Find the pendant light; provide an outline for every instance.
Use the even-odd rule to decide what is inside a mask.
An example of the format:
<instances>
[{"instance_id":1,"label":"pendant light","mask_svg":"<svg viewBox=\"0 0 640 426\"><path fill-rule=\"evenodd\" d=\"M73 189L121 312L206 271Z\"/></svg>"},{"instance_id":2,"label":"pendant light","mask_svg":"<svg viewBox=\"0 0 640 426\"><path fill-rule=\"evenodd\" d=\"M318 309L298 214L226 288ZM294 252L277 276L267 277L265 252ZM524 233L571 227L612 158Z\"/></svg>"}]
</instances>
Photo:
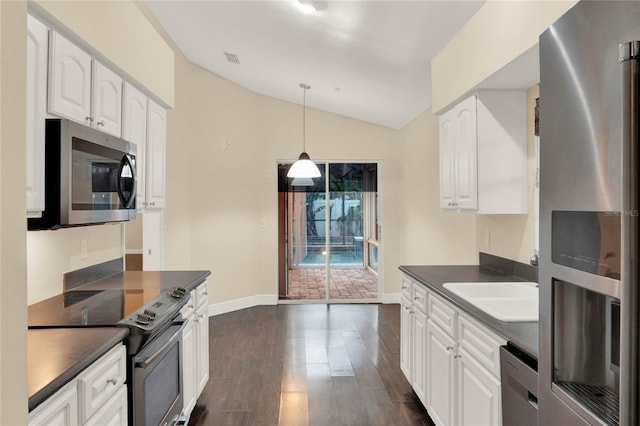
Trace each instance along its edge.
<instances>
[{"instance_id":1,"label":"pendant light","mask_svg":"<svg viewBox=\"0 0 640 426\"><path fill-rule=\"evenodd\" d=\"M286 177L293 178L292 185L297 186L309 186L313 185L312 178L321 177L320 169L311 161L309 155L305 152L306 124L306 90L310 89L310 86L304 83L300 83L299 85L303 90L303 150L298 159L290 168Z\"/></svg>"}]
</instances>

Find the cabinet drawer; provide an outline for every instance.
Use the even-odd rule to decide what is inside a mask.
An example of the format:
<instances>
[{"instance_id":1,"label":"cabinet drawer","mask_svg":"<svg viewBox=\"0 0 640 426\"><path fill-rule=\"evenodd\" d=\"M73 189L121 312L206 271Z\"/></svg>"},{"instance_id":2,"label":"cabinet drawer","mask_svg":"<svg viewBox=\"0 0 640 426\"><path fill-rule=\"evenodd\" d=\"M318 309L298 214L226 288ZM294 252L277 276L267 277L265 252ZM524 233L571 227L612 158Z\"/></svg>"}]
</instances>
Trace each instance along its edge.
<instances>
[{"instance_id":1,"label":"cabinet drawer","mask_svg":"<svg viewBox=\"0 0 640 426\"><path fill-rule=\"evenodd\" d=\"M456 340L457 336L457 311L448 303L431 293L429 293L427 300L427 312L429 319L439 326L443 330Z\"/></svg>"},{"instance_id":2,"label":"cabinet drawer","mask_svg":"<svg viewBox=\"0 0 640 426\"><path fill-rule=\"evenodd\" d=\"M500 346L506 344L506 340L468 317L464 315L460 315L458 323L459 341L460 345L482 365L492 372L496 377L500 377Z\"/></svg>"},{"instance_id":3,"label":"cabinet drawer","mask_svg":"<svg viewBox=\"0 0 640 426\"><path fill-rule=\"evenodd\" d=\"M125 346L120 344L108 352L81 373L77 378L79 403L79 420L81 424L86 422L122 385L126 380L126 353Z\"/></svg>"},{"instance_id":4,"label":"cabinet drawer","mask_svg":"<svg viewBox=\"0 0 640 426\"><path fill-rule=\"evenodd\" d=\"M403 275L402 277L401 288L401 295L410 300L411 300L412 288L412 281L407 277Z\"/></svg>"},{"instance_id":5,"label":"cabinet drawer","mask_svg":"<svg viewBox=\"0 0 640 426\"><path fill-rule=\"evenodd\" d=\"M196 291L196 308L200 307L206 303L208 303L208 286L207 282L204 282L197 287L195 291Z\"/></svg>"},{"instance_id":6,"label":"cabinet drawer","mask_svg":"<svg viewBox=\"0 0 640 426\"><path fill-rule=\"evenodd\" d=\"M412 294L412 302L414 306L422 312L426 314L427 310L427 292L425 288L418 284L414 283L412 289L413 289Z\"/></svg>"},{"instance_id":7,"label":"cabinet drawer","mask_svg":"<svg viewBox=\"0 0 640 426\"><path fill-rule=\"evenodd\" d=\"M89 420L84 426L127 426L128 417L127 396L127 387L121 384L114 396L111 397Z\"/></svg>"},{"instance_id":8,"label":"cabinet drawer","mask_svg":"<svg viewBox=\"0 0 640 426\"><path fill-rule=\"evenodd\" d=\"M78 424L78 412L77 408L78 400L75 381L68 383L62 388L29 413L29 426L47 426L51 425L70 426Z\"/></svg>"}]
</instances>

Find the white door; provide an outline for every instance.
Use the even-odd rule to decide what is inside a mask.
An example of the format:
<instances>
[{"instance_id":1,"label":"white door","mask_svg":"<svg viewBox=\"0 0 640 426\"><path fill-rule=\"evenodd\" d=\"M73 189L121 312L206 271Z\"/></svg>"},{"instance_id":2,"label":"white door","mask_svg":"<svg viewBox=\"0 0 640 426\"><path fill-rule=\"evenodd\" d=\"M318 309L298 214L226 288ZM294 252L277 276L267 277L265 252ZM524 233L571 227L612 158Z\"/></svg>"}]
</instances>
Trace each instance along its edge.
<instances>
[{"instance_id":1,"label":"white door","mask_svg":"<svg viewBox=\"0 0 640 426\"><path fill-rule=\"evenodd\" d=\"M166 111L160 106L149 99L148 106L147 138L146 169L146 209L160 209L164 207L165 201L165 160L166 138Z\"/></svg>"},{"instance_id":2,"label":"white door","mask_svg":"<svg viewBox=\"0 0 640 426\"><path fill-rule=\"evenodd\" d=\"M94 60L94 68L93 83L94 81L93 98L94 105L93 114L93 124L95 128L118 137L122 135L122 91L123 81L121 77L98 62Z\"/></svg>"},{"instance_id":3,"label":"white door","mask_svg":"<svg viewBox=\"0 0 640 426\"><path fill-rule=\"evenodd\" d=\"M412 341L413 335L411 330L412 324L412 319L411 310L412 306L410 301L409 301L403 297L401 299L401 335L400 342L401 340L400 355L400 367L410 384L412 381L412 376L411 372L412 368L411 362L412 352Z\"/></svg>"},{"instance_id":4,"label":"white door","mask_svg":"<svg viewBox=\"0 0 640 426\"><path fill-rule=\"evenodd\" d=\"M91 83L92 61L90 55L56 32L52 32L50 51L49 82L49 112L87 125L91 125Z\"/></svg>"},{"instance_id":5,"label":"white door","mask_svg":"<svg viewBox=\"0 0 640 426\"><path fill-rule=\"evenodd\" d=\"M455 150L454 127L453 118L456 111L450 110L439 117L439 144L440 172L439 176L440 182L440 207L444 209L455 209L455 182L454 178Z\"/></svg>"},{"instance_id":6,"label":"white door","mask_svg":"<svg viewBox=\"0 0 640 426\"><path fill-rule=\"evenodd\" d=\"M427 323L427 350L426 363L427 369L426 394L427 402L426 407L430 416L437 425L455 425L454 417L455 385L455 361L456 342L429 319Z\"/></svg>"},{"instance_id":7,"label":"white door","mask_svg":"<svg viewBox=\"0 0 640 426\"><path fill-rule=\"evenodd\" d=\"M413 348L412 355L413 369L412 374L414 391L424 405L426 402L426 355L426 333L427 319L425 314L414 308L412 316L412 338Z\"/></svg>"},{"instance_id":8,"label":"white door","mask_svg":"<svg viewBox=\"0 0 640 426\"><path fill-rule=\"evenodd\" d=\"M27 41L27 95L26 99L27 109L26 118L27 122L26 135L26 171L27 213L28 217L40 217L45 205L45 191L44 187L45 181L44 170L45 164L45 129L48 49L48 27L28 14Z\"/></svg>"},{"instance_id":9,"label":"white door","mask_svg":"<svg viewBox=\"0 0 640 426\"><path fill-rule=\"evenodd\" d=\"M137 207L139 211L143 209L145 204L145 175L147 132L147 97L140 91L125 81L123 92L122 131L122 138L137 145L136 167L137 179L137 192L136 199Z\"/></svg>"},{"instance_id":10,"label":"white door","mask_svg":"<svg viewBox=\"0 0 640 426\"><path fill-rule=\"evenodd\" d=\"M477 115L476 113L477 105L475 96L471 96L456 106L455 111L455 172L457 208L466 209L477 209Z\"/></svg>"},{"instance_id":11,"label":"white door","mask_svg":"<svg viewBox=\"0 0 640 426\"><path fill-rule=\"evenodd\" d=\"M458 367L457 418L457 424L461 426L499 426L501 422L501 394L500 381L481 365L467 352L461 349Z\"/></svg>"},{"instance_id":12,"label":"white door","mask_svg":"<svg viewBox=\"0 0 640 426\"><path fill-rule=\"evenodd\" d=\"M159 270L163 269L164 230L163 214L163 210L148 210L144 212L143 223L143 270L148 271Z\"/></svg>"}]
</instances>

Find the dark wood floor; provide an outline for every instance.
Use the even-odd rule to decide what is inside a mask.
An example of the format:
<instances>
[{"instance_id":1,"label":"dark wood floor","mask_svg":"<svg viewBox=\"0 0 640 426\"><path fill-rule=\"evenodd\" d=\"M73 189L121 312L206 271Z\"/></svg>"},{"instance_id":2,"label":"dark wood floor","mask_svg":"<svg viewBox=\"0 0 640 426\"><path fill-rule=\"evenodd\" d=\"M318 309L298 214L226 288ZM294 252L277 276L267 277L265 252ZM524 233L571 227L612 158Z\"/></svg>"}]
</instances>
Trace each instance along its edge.
<instances>
[{"instance_id":1,"label":"dark wood floor","mask_svg":"<svg viewBox=\"0 0 640 426\"><path fill-rule=\"evenodd\" d=\"M434 425L399 368L400 320L399 305L372 305L287 305L255 307L210 318L210 379L193 412L188 425Z\"/></svg>"}]
</instances>

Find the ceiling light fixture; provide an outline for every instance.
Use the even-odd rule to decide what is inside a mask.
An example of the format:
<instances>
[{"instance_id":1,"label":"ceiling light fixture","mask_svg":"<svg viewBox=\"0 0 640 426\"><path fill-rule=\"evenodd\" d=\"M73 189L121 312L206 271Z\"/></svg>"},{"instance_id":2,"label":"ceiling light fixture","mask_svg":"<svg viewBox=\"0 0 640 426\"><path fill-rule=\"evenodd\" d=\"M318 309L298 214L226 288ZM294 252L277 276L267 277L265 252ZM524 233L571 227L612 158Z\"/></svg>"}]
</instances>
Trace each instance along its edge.
<instances>
[{"instance_id":1,"label":"ceiling light fixture","mask_svg":"<svg viewBox=\"0 0 640 426\"><path fill-rule=\"evenodd\" d=\"M303 150L298 159L290 168L287 174L287 177L292 178L302 178L305 180L296 180L292 181L292 185L309 186L309 180L313 178L320 177L321 175L320 171L316 165L311 161L309 156L306 151L306 91L312 87L304 83L300 83L299 85L303 90L303 139Z\"/></svg>"}]
</instances>

